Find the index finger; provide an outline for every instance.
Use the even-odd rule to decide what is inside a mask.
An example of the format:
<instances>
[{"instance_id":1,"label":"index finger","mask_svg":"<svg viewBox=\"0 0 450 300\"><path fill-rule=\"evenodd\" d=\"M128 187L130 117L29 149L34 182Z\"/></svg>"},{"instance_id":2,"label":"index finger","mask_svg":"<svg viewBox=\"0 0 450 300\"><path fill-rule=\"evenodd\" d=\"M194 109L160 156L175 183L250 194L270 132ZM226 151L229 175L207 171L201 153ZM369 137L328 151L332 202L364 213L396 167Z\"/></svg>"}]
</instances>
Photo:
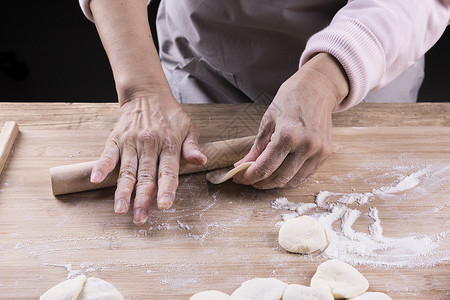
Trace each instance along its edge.
<instances>
[{"instance_id":1,"label":"index finger","mask_svg":"<svg viewBox=\"0 0 450 300\"><path fill-rule=\"evenodd\" d=\"M90 180L94 183L99 183L103 181L109 173L114 170L119 161L120 155L120 151L115 141L109 138L106 143L105 147L99 160L95 164L92 170Z\"/></svg>"},{"instance_id":2,"label":"index finger","mask_svg":"<svg viewBox=\"0 0 450 300\"><path fill-rule=\"evenodd\" d=\"M252 185L271 176L275 171L283 162L286 157L289 153L289 149L280 147L276 142L272 140L258 157L255 161L247 170L242 173L238 174L234 179L235 182L241 184Z\"/></svg>"}]
</instances>

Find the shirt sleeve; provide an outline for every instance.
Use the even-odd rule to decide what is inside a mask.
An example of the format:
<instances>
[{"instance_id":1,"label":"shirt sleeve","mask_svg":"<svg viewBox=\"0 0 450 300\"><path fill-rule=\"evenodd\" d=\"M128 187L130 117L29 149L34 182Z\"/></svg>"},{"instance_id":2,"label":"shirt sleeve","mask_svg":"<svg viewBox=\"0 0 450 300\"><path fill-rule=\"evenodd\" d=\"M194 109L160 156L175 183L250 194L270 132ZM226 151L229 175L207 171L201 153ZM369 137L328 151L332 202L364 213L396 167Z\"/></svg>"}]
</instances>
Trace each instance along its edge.
<instances>
[{"instance_id":1,"label":"shirt sleeve","mask_svg":"<svg viewBox=\"0 0 450 300\"><path fill-rule=\"evenodd\" d=\"M443 33L450 20L450 0L394 0L384 1L362 0L351 0L337 12L329 26L311 37L308 41L300 60L300 67L316 54L320 52L326 52L332 55L341 63L347 74L350 84L350 92L347 98L337 107L336 111L344 110L361 102L368 92L382 87L388 84L420 58L436 43Z\"/></svg>"},{"instance_id":2,"label":"shirt sleeve","mask_svg":"<svg viewBox=\"0 0 450 300\"><path fill-rule=\"evenodd\" d=\"M93 22L94 22L93 19L92 11L90 9L90 1L92 0L79 0L79 4L81 8L82 11L86 17L88 19ZM147 0L147 5L149 4L151 0Z\"/></svg>"}]
</instances>

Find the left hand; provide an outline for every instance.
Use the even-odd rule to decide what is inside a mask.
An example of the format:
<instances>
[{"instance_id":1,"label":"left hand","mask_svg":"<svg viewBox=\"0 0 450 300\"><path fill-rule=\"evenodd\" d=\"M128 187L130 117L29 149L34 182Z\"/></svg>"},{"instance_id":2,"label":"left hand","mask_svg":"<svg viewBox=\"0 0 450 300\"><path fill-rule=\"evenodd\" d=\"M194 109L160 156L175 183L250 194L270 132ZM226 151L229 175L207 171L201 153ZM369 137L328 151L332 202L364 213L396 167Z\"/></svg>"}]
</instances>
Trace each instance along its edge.
<instances>
[{"instance_id":1,"label":"left hand","mask_svg":"<svg viewBox=\"0 0 450 300\"><path fill-rule=\"evenodd\" d=\"M267 189L279 187L296 187L316 171L332 153L332 140L331 136L332 120L331 115L336 106L345 98L348 93L349 87L347 78L341 66L330 54L320 53L309 61L281 86L273 101L263 116L255 142L248 154L235 165L250 161L254 161L253 165L245 171L235 176L234 181L243 184L251 185L256 188Z\"/></svg>"}]
</instances>

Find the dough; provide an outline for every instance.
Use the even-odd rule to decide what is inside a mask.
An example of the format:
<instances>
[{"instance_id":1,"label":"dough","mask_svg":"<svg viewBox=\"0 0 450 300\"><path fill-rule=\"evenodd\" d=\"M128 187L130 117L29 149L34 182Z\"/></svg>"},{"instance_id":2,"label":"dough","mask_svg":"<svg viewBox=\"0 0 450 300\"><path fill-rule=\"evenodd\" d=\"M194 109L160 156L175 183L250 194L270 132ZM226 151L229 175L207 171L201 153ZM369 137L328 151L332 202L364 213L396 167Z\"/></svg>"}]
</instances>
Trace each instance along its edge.
<instances>
[{"instance_id":1,"label":"dough","mask_svg":"<svg viewBox=\"0 0 450 300\"><path fill-rule=\"evenodd\" d=\"M350 298L358 296L365 292L368 288L369 284L367 280L360 272L350 265L339 260L334 259L325 262L319 265L316 272L311 280L311 287L316 287L324 285L329 286L335 299Z\"/></svg>"},{"instance_id":2,"label":"dough","mask_svg":"<svg viewBox=\"0 0 450 300\"><path fill-rule=\"evenodd\" d=\"M81 292L86 280L86 275L81 275L77 277L69 280L67 280L62 282L56 285L43 294L39 299L42 300L76 300Z\"/></svg>"},{"instance_id":3,"label":"dough","mask_svg":"<svg viewBox=\"0 0 450 300\"><path fill-rule=\"evenodd\" d=\"M285 300L334 300L334 298L329 287L327 286L309 287L296 284L291 284L286 287L282 299Z\"/></svg>"},{"instance_id":4,"label":"dough","mask_svg":"<svg viewBox=\"0 0 450 300\"><path fill-rule=\"evenodd\" d=\"M247 299L270 300L280 300L287 285L287 284L281 281L274 278L256 278L246 281L237 289L230 295L234 300Z\"/></svg>"},{"instance_id":5,"label":"dough","mask_svg":"<svg viewBox=\"0 0 450 300\"><path fill-rule=\"evenodd\" d=\"M250 167L253 163L254 162L245 162L247 163L243 163L236 167L228 171L228 169L221 169L210 172L206 174L206 179L210 182L214 184L219 184L224 182L233 177L238 173L243 171Z\"/></svg>"},{"instance_id":6,"label":"dough","mask_svg":"<svg viewBox=\"0 0 450 300\"><path fill-rule=\"evenodd\" d=\"M328 242L325 230L322 224L314 218L309 216L300 216L300 217L287 220L281 227L279 231L279 243L281 247L290 252L308 254L320 249L321 250L325 249L328 244Z\"/></svg>"},{"instance_id":7,"label":"dough","mask_svg":"<svg viewBox=\"0 0 450 300\"><path fill-rule=\"evenodd\" d=\"M103 280L93 277L88 278L84 275L77 276L79 277L64 281L51 288L40 297L40 300L99 300L97 299L106 300L122 300L124 299L122 295L114 286Z\"/></svg>"},{"instance_id":8,"label":"dough","mask_svg":"<svg viewBox=\"0 0 450 300\"><path fill-rule=\"evenodd\" d=\"M377 292L366 292L361 295L350 299L351 300L392 300L392 298L387 295L383 293Z\"/></svg>"},{"instance_id":9,"label":"dough","mask_svg":"<svg viewBox=\"0 0 450 300\"><path fill-rule=\"evenodd\" d=\"M81 294L77 300L99 300L97 299L106 300L122 300L124 299L121 293L111 284L101 279L94 277L89 277L86 281Z\"/></svg>"},{"instance_id":10,"label":"dough","mask_svg":"<svg viewBox=\"0 0 450 300\"><path fill-rule=\"evenodd\" d=\"M232 300L234 299L230 296L224 293L217 291L211 290L209 291L203 291L195 294L188 300Z\"/></svg>"}]
</instances>

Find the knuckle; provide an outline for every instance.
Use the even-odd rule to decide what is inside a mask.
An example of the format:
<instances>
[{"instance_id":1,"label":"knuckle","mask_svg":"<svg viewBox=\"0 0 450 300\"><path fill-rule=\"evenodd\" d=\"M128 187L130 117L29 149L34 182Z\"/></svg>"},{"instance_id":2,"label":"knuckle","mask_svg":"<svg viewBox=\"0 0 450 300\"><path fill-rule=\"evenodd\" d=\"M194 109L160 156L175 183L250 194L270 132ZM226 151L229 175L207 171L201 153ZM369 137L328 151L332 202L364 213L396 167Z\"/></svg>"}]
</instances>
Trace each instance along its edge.
<instances>
[{"instance_id":1,"label":"knuckle","mask_svg":"<svg viewBox=\"0 0 450 300\"><path fill-rule=\"evenodd\" d=\"M169 154L175 154L180 147L180 143L178 139L172 135L167 135L164 139L163 144L164 153L165 152Z\"/></svg>"},{"instance_id":2,"label":"knuckle","mask_svg":"<svg viewBox=\"0 0 450 300\"><path fill-rule=\"evenodd\" d=\"M150 171L144 170L142 170L138 172L137 183L136 185L156 185L156 181L153 175Z\"/></svg>"},{"instance_id":3,"label":"knuckle","mask_svg":"<svg viewBox=\"0 0 450 300\"><path fill-rule=\"evenodd\" d=\"M323 147L320 139L318 136L308 136L304 138L304 143L303 141L304 148L306 153L310 153L313 152L322 151Z\"/></svg>"},{"instance_id":4,"label":"knuckle","mask_svg":"<svg viewBox=\"0 0 450 300\"><path fill-rule=\"evenodd\" d=\"M285 186L287 188L298 188L302 183L302 182L306 180L306 178L300 178L302 179L293 180L289 181Z\"/></svg>"},{"instance_id":5,"label":"knuckle","mask_svg":"<svg viewBox=\"0 0 450 300\"><path fill-rule=\"evenodd\" d=\"M289 128L283 128L280 132L280 140L281 144L290 149L294 148L298 142L298 138L297 138L295 130L293 130Z\"/></svg>"},{"instance_id":6,"label":"knuckle","mask_svg":"<svg viewBox=\"0 0 450 300\"><path fill-rule=\"evenodd\" d=\"M113 130L109 136L108 139L111 145L114 145L114 143L117 147L118 142L120 139L120 134L117 132L119 131Z\"/></svg>"},{"instance_id":7,"label":"knuckle","mask_svg":"<svg viewBox=\"0 0 450 300\"><path fill-rule=\"evenodd\" d=\"M122 138L122 143L124 143L126 145L131 145L135 144L136 138L135 134L131 133L125 133Z\"/></svg>"},{"instance_id":8,"label":"knuckle","mask_svg":"<svg viewBox=\"0 0 450 300\"><path fill-rule=\"evenodd\" d=\"M136 178L136 171L130 168L122 168L119 173L119 180L127 179L130 180L135 180Z\"/></svg>"},{"instance_id":9,"label":"knuckle","mask_svg":"<svg viewBox=\"0 0 450 300\"><path fill-rule=\"evenodd\" d=\"M109 167L114 167L116 164L115 159L114 161L113 154L110 152L107 153L102 155L101 160L103 163L105 165Z\"/></svg>"},{"instance_id":10,"label":"knuckle","mask_svg":"<svg viewBox=\"0 0 450 300\"><path fill-rule=\"evenodd\" d=\"M178 180L178 176L176 172L172 169L168 167L162 167L159 171L159 178L165 178L171 180Z\"/></svg>"},{"instance_id":11,"label":"knuckle","mask_svg":"<svg viewBox=\"0 0 450 300\"><path fill-rule=\"evenodd\" d=\"M304 182L314 173L310 170L308 174L308 171L300 171L292 178L290 182L288 182L287 186L292 188L300 186L300 185Z\"/></svg>"},{"instance_id":12,"label":"knuckle","mask_svg":"<svg viewBox=\"0 0 450 300\"><path fill-rule=\"evenodd\" d=\"M333 152L333 148L329 146L325 146L324 148L323 146L320 153L322 157L327 158L331 156Z\"/></svg>"},{"instance_id":13,"label":"knuckle","mask_svg":"<svg viewBox=\"0 0 450 300\"><path fill-rule=\"evenodd\" d=\"M277 175L272 181L273 182L273 186L278 188L285 187L289 181L291 179L289 178L281 175Z\"/></svg>"},{"instance_id":14,"label":"knuckle","mask_svg":"<svg viewBox=\"0 0 450 300\"><path fill-rule=\"evenodd\" d=\"M262 165L255 169L255 171L256 177L260 179L265 179L269 177L272 173L269 169L270 168L267 168Z\"/></svg>"},{"instance_id":15,"label":"knuckle","mask_svg":"<svg viewBox=\"0 0 450 300\"><path fill-rule=\"evenodd\" d=\"M149 130L145 130L147 131L141 131L138 136L140 141L146 145L155 145L158 143L159 139L159 135L157 131Z\"/></svg>"}]
</instances>

